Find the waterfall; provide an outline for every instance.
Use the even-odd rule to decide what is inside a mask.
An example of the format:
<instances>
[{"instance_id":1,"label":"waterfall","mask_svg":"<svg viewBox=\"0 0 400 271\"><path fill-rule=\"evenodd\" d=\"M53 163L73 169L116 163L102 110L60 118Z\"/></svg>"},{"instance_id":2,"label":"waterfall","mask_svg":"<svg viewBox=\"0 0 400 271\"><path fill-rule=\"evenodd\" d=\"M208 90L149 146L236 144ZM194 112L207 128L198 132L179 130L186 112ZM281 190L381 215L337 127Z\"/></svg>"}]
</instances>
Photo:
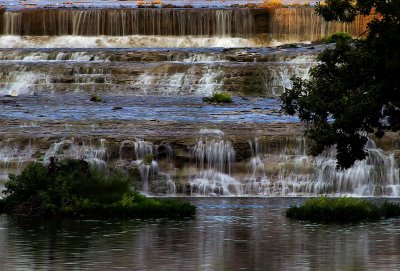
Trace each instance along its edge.
<instances>
[{"instance_id":1,"label":"waterfall","mask_svg":"<svg viewBox=\"0 0 400 271\"><path fill-rule=\"evenodd\" d=\"M200 139L197 143L193 148L192 152L200 169L215 169L221 172L231 172L231 166L235 156L235 152L230 141L226 141L222 139Z\"/></svg>"},{"instance_id":2,"label":"waterfall","mask_svg":"<svg viewBox=\"0 0 400 271\"><path fill-rule=\"evenodd\" d=\"M7 76L6 83L3 87L0 87L0 95L5 95L18 96L24 94L32 94L34 91L34 86L40 78L43 78L43 75L32 72L20 72L16 73L12 72Z\"/></svg>"},{"instance_id":3,"label":"waterfall","mask_svg":"<svg viewBox=\"0 0 400 271\"><path fill-rule=\"evenodd\" d=\"M299 77L303 80L309 80L309 75L310 69L317 64L315 56L299 56L285 62L281 62L281 65L271 65L266 67L265 74L265 88L267 93L273 96L278 97L282 94L285 89L292 89L292 82L291 78L294 76Z\"/></svg>"},{"instance_id":4,"label":"waterfall","mask_svg":"<svg viewBox=\"0 0 400 271\"><path fill-rule=\"evenodd\" d=\"M222 90L224 73L221 68L208 65L196 65L190 66L177 64L175 65L164 65L148 71L140 75L135 82L131 83L132 88L137 89L139 93L150 94L162 94L166 95L179 94L192 94L208 96L214 93Z\"/></svg>"},{"instance_id":5,"label":"waterfall","mask_svg":"<svg viewBox=\"0 0 400 271\"><path fill-rule=\"evenodd\" d=\"M33 155L35 151L35 149L29 144L25 147L21 148L20 146L13 144L9 144L6 142L2 142L4 143L0 143L0 168L8 169L9 168L20 168L23 164L24 163L33 159Z\"/></svg>"},{"instance_id":6,"label":"waterfall","mask_svg":"<svg viewBox=\"0 0 400 271\"><path fill-rule=\"evenodd\" d=\"M195 58L195 53L182 49L169 53L163 50L161 55L156 55L153 51L120 49L116 56L114 50L66 49L46 49L38 51L31 48L25 49L4 50L0 54L2 69L0 73L0 95L12 95L49 93L71 91L92 93L102 91L114 94L165 95L196 95L209 96L216 92L227 91L238 93L262 95L273 97L278 97L286 88L291 89L291 77L295 75L305 79L309 78L309 70L317 64L314 51L304 53L304 49L294 49L285 51L280 49L273 49L265 55L262 49L242 49L235 52L221 53L219 49L213 49L211 53L203 52ZM249 57L256 53L256 62L249 63L240 63L243 57ZM300 56L294 57L295 50L300 52ZM143 58L148 61L138 62ZM167 59L168 54L171 60Z\"/></svg>"},{"instance_id":7,"label":"waterfall","mask_svg":"<svg viewBox=\"0 0 400 271\"><path fill-rule=\"evenodd\" d=\"M197 141L196 145L192 147L191 152L195 160L197 169L195 174L189 178L190 190L191 194L210 195L238 195L242 194L240 182L231 176L232 164L235 159L235 152L231 142L227 141L220 137L221 132L217 130L207 130L207 129L200 132L208 136Z\"/></svg>"},{"instance_id":8,"label":"waterfall","mask_svg":"<svg viewBox=\"0 0 400 271\"><path fill-rule=\"evenodd\" d=\"M6 11L3 16L4 20L4 28L2 32L7 35L57 35L98 36L105 35L114 36L137 35L156 35L179 36L191 35L202 36L227 36L248 35L254 32L254 20L251 11L247 9L172 9L164 8L160 9L144 8L142 9L102 9L80 10L46 10L16 11Z\"/></svg>"},{"instance_id":9,"label":"waterfall","mask_svg":"<svg viewBox=\"0 0 400 271\"><path fill-rule=\"evenodd\" d=\"M365 29L365 25L362 18L358 18L352 23L342 23L334 21L327 22L322 17L315 13L314 8L274 8L276 9L271 9L269 23L269 31L271 39L282 43L286 43L306 41L313 41L318 40L331 34L337 32L347 32L356 36L362 33Z\"/></svg>"},{"instance_id":10,"label":"waterfall","mask_svg":"<svg viewBox=\"0 0 400 271\"><path fill-rule=\"evenodd\" d=\"M92 145L91 143L87 144L83 141L81 142L77 142L74 139L70 140L62 140L59 142L53 143L46 152L44 156L43 163L48 164L52 156L60 160L67 158L78 159L82 159L86 161L93 166L102 169L106 168L106 164L108 153L106 145L107 143L105 139L100 139L99 145Z\"/></svg>"},{"instance_id":11,"label":"waterfall","mask_svg":"<svg viewBox=\"0 0 400 271\"><path fill-rule=\"evenodd\" d=\"M134 143L134 149L136 160L133 161L132 164L137 167L141 178L143 182L143 193L150 193L150 177L159 171L158 163L153 159L154 152L153 151L154 147L152 143L144 141L145 140L138 138Z\"/></svg>"},{"instance_id":12,"label":"waterfall","mask_svg":"<svg viewBox=\"0 0 400 271\"><path fill-rule=\"evenodd\" d=\"M356 36L363 32L365 28L365 20L361 17L353 23L325 22L320 16L315 14L314 8L300 7L296 8L276 8L254 9L246 8L208 9L148 8L126 9L45 9L4 11L2 15L3 19L3 27L0 31L3 35L42 36L133 36L137 35L144 36L180 36L217 37L230 38L235 37L250 38L256 36L260 43L264 43L263 39L280 43L318 40L325 36L335 32L348 32Z\"/></svg>"},{"instance_id":13,"label":"waterfall","mask_svg":"<svg viewBox=\"0 0 400 271\"><path fill-rule=\"evenodd\" d=\"M356 162L351 168L344 170L337 169L335 160L336 152L334 146L315 158L307 155L308 142L303 138L281 140L263 137L258 137L247 142L247 157L243 153L246 143L237 150L231 141L227 139L223 131L216 129L206 128L199 131L200 136L187 152L175 150L167 143L156 145L140 138L130 141L121 141L119 158L111 156L108 146L111 143L103 139L95 142L70 139L61 140L50 145L44 155L43 162L47 164L52 156L60 160L66 158L83 159L93 166L105 168L108 162L117 160L119 165L127 165L121 169L137 169L143 185L142 192L158 195L170 195L183 194L212 196L216 195L233 196L310 196L323 195L342 196L346 195L357 196L379 196L400 197L400 169L393 153L386 153L370 139L367 145L368 157L364 160ZM0 179L7 180L7 173L19 173L27 164L40 158L42 143L27 143L26 145L3 141L0 145Z\"/></svg>"},{"instance_id":14,"label":"waterfall","mask_svg":"<svg viewBox=\"0 0 400 271\"><path fill-rule=\"evenodd\" d=\"M6 12L5 12L3 16L4 16L4 23L3 21L4 26L3 33L6 35L20 35L21 33L22 17L22 13Z\"/></svg>"},{"instance_id":15,"label":"waterfall","mask_svg":"<svg viewBox=\"0 0 400 271\"><path fill-rule=\"evenodd\" d=\"M37 149L29 143L25 146L21 146L21 145L4 141L5 142L0 142L0 194L3 187L2 188L1 182L8 180L8 176L10 173L17 174L22 170L27 163L36 161L36 158L33 157ZM1 193L0 196L1 199Z\"/></svg>"},{"instance_id":16,"label":"waterfall","mask_svg":"<svg viewBox=\"0 0 400 271\"><path fill-rule=\"evenodd\" d=\"M261 172L262 174L264 171L264 162L262 161L261 152L261 146L258 138L255 138L254 141L249 141L250 149L252 154L248 166L252 175L252 177L256 177L257 174Z\"/></svg>"},{"instance_id":17,"label":"waterfall","mask_svg":"<svg viewBox=\"0 0 400 271\"><path fill-rule=\"evenodd\" d=\"M305 145L299 142L299 146L295 152L290 151L283 155L280 162L281 167L279 172L278 183L281 188L282 195L306 195L327 194L367 196L399 196L400 189L399 170L393 154L387 154L377 147L373 141L370 139L366 147L369 156L364 160L358 161L350 168L345 170L338 170L336 167L336 150L334 146L322 154L314 158L307 156L305 152Z\"/></svg>"},{"instance_id":18,"label":"waterfall","mask_svg":"<svg viewBox=\"0 0 400 271\"><path fill-rule=\"evenodd\" d=\"M94 166L105 167L107 163L112 166L138 173L145 193L162 194L277 196L328 195L393 196L400 195L399 170L393 154L385 153L370 140L368 147L369 157L343 172L336 169L334 147L318 157L309 157L306 152L306 143L303 139L282 141L271 149L263 133L235 131L242 124L253 128L270 121L298 121L278 113L279 102L264 97L277 98L283 90L292 88L291 77L295 75L307 80L311 68L317 64L316 55L328 46L304 45L270 48L266 46L290 42L310 42L336 31L347 31L357 36L365 26L358 20L352 24L326 22L314 14L314 8L124 8L121 4L118 8L48 8L16 9L8 8L0 10L0 103L5 109L2 114L4 120L3 135L7 138L12 136L18 144L5 143L0 146L0 167L20 170L27 162L37 160L45 152L43 163L48 163L50 157L84 159ZM221 105L203 103L200 96L208 96L224 90L235 96L234 103ZM20 147L18 135L33 137L40 141L36 147ZM88 102L88 95L94 93L104 98L102 103ZM147 139L123 140L130 137L131 128ZM94 138L93 140L59 139L72 136ZM51 142L41 138L50 131ZM278 129L272 128L271 133L284 130L277 123ZM226 127L232 123L227 131L221 131L216 127ZM115 151L116 143L120 146L119 158Z\"/></svg>"},{"instance_id":19,"label":"waterfall","mask_svg":"<svg viewBox=\"0 0 400 271\"><path fill-rule=\"evenodd\" d=\"M248 166L250 176L246 177L244 181L243 188L243 195L252 195L273 196L274 194L273 188L271 186L272 184L269 177L266 175L265 164L265 156L262 145L259 138L255 138L255 139L248 142L251 152L251 156L247 166Z\"/></svg>"},{"instance_id":20,"label":"waterfall","mask_svg":"<svg viewBox=\"0 0 400 271\"><path fill-rule=\"evenodd\" d=\"M174 181L169 174L162 171L156 159L158 152L159 146L156 145L141 138L138 138L133 141L133 146L135 158L131 163L132 167L137 169L143 184L142 191L147 194L150 193L159 193L171 195L176 195L176 186ZM168 144L163 145L167 157L171 159L171 154L172 150ZM124 156L123 155L124 146L130 142L124 141L120 146L120 157Z\"/></svg>"}]
</instances>

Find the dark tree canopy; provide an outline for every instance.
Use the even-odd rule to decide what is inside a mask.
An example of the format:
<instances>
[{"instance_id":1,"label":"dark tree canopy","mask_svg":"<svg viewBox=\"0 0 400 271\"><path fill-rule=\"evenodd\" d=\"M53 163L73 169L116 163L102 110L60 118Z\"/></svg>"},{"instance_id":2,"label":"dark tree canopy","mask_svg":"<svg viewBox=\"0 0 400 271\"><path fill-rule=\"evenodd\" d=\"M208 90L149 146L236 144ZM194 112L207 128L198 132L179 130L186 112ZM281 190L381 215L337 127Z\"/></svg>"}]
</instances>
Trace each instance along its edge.
<instances>
[{"instance_id":1,"label":"dark tree canopy","mask_svg":"<svg viewBox=\"0 0 400 271\"><path fill-rule=\"evenodd\" d=\"M368 139L368 133L373 133L380 138L388 131L400 131L400 0L326 0L324 5L318 5L316 9L318 13L328 20L353 21L359 14L364 15L373 14L374 19L368 24L368 30L364 37L349 41L338 41L333 49L327 49L318 56L319 64L310 71L310 80L293 79L293 89L285 91L281 97L283 110L290 115L298 114L300 119L307 124L306 136L313 141L310 151L312 155L319 155L325 148L336 144L338 166L344 168L352 166L356 160L363 160L366 156L365 145Z\"/></svg>"}]
</instances>

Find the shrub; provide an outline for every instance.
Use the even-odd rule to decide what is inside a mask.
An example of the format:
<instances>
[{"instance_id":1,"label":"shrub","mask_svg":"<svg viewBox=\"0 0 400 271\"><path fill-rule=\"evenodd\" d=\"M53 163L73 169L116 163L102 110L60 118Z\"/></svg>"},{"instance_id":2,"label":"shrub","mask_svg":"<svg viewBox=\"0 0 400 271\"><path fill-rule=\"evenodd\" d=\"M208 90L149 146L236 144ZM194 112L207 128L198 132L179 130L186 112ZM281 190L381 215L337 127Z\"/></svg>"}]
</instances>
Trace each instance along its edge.
<instances>
[{"instance_id":1,"label":"shrub","mask_svg":"<svg viewBox=\"0 0 400 271\"><path fill-rule=\"evenodd\" d=\"M352 39L352 37L350 33L344 32L338 32L334 33L329 36L322 39L321 38L321 42L326 43L333 43L342 42L351 41Z\"/></svg>"},{"instance_id":2,"label":"shrub","mask_svg":"<svg viewBox=\"0 0 400 271\"><path fill-rule=\"evenodd\" d=\"M276 7L284 7L284 3L283 5L282 0L263 0L261 4L259 4L260 9L261 8Z\"/></svg>"},{"instance_id":3,"label":"shrub","mask_svg":"<svg viewBox=\"0 0 400 271\"><path fill-rule=\"evenodd\" d=\"M195 207L189 203L174 201L167 201L156 199L149 199L134 191L131 184L133 180L120 172L90 168L89 164L83 160L67 159L60 162L51 157L48 167L41 163L31 163L18 175L10 174L10 180L5 183L5 198L0 201L0 212L11 214L19 214L31 216L60 216L83 217L179 217L190 216L195 213Z\"/></svg>"},{"instance_id":4,"label":"shrub","mask_svg":"<svg viewBox=\"0 0 400 271\"><path fill-rule=\"evenodd\" d=\"M102 102L102 99L98 96L94 94L93 94L90 99L90 101L95 102Z\"/></svg>"},{"instance_id":5,"label":"shrub","mask_svg":"<svg viewBox=\"0 0 400 271\"><path fill-rule=\"evenodd\" d=\"M320 197L316 198L307 199L302 206L291 206L286 212L287 217L300 220L304 220L321 223L352 223L356 222L377 220L383 217L388 218L386 217L400 216L400 205L392 203L385 203L381 206L378 206L364 199L341 197L343 198L335 198Z\"/></svg>"},{"instance_id":6,"label":"shrub","mask_svg":"<svg viewBox=\"0 0 400 271\"><path fill-rule=\"evenodd\" d=\"M232 101L232 96L226 93L215 93L210 97L204 97L203 100L204 102L208 102L225 103L231 103Z\"/></svg>"}]
</instances>

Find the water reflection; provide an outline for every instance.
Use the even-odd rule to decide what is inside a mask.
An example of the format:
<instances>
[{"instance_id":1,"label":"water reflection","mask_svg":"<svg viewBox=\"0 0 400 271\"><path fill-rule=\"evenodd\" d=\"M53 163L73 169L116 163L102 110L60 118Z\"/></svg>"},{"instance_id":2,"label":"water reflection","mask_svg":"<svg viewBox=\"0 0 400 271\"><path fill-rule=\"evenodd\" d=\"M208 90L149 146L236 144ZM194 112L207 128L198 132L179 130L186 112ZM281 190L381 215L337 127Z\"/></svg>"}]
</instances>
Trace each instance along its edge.
<instances>
[{"instance_id":1,"label":"water reflection","mask_svg":"<svg viewBox=\"0 0 400 271\"><path fill-rule=\"evenodd\" d=\"M400 268L400 264L397 259L400 252L400 219L387 220L375 223L343 226L335 226L312 224L288 220L283 215L284 209L292 204L297 204L305 199L298 198L195 198L190 200L198 206L198 213L195 219L177 221L165 220L155 220L143 221L139 220L109 221L85 220L80 221L64 220L31 220L24 218L0 216L0 270L27 269L68 270L108 270L120 268L131 270L369 270L395 270Z\"/></svg>"}]
</instances>

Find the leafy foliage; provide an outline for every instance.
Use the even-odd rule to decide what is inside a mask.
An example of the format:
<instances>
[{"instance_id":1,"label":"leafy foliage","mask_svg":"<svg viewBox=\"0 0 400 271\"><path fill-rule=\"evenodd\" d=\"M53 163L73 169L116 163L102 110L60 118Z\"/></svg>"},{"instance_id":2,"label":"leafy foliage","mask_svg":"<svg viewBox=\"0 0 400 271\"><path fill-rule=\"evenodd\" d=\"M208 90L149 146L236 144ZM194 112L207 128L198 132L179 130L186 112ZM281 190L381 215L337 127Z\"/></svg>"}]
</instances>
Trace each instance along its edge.
<instances>
[{"instance_id":1,"label":"leafy foliage","mask_svg":"<svg viewBox=\"0 0 400 271\"><path fill-rule=\"evenodd\" d=\"M327 37L322 39L321 42L326 43L331 43L344 42L351 41L352 39L352 35L346 32L336 32Z\"/></svg>"},{"instance_id":2,"label":"leafy foliage","mask_svg":"<svg viewBox=\"0 0 400 271\"><path fill-rule=\"evenodd\" d=\"M286 212L287 217L300 220L304 220L321 223L352 223L356 222L377 220L383 217L386 218L400 216L400 205L398 204L386 202L380 206L378 206L364 199L350 198L343 197L341 198L335 198L320 197L308 199L302 206L291 206Z\"/></svg>"},{"instance_id":3,"label":"leafy foliage","mask_svg":"<svg viewBox=\"0 0 400 271\"><path fill-rule=\"evenodd\" d=\"M87 161L68 159L58 162L53 157L47 167L41 163L31 163L18 175L9 174L10 179L5 185L6 189L3 193L7 196L0 203L0 211L12 214L20 214L32 216L43 216L114 217L182 217L193 215L195 211L195 207L187 203L169 200L149 199L132 190L130 177L117 172L110 173L105 170L99 171L89 167Z\"/></svg>"},{"instance_id":4,"label":"leafy foliage","mask_svg":"<svg viewBox=\"0 0 400 271\"><path fill-rule=\"evenodd\" d=\"M232 96L226 93L214 93L211 97L207 97L203 98L203 101L206 102L226 103L231 103L232 101Z\"/></svg>"},{"instance_id":5,"label":"leafy foliage","mask_svg":"<svg viewBox=\"0 0 400 271\"><path fill-rule=\"evenodd\" d=\"M344 21L353 21L357 14L369 14L375 11L376 17L368 24L368 34L366 38L352 42L348 40L338 40L335 48L326 50L319 55L318 59L320 64L310 71L310 80L302 80L298 78L293 78L293 89L285 91L281 97L283 104L282 109L290 115L298 114L301 120L307 124L306 134L314 143L311 148L311 154L316 155L320 153L327 147L337 144L337 159L339 167L348 168L357 160L364 159L367 154L364 149L368 133L375 133L376 137L381 137L389 130L396 131L400 130L400 83L398 73L400 69L400 17L400 2L379 0L375 1L361 0L356 2L347 0L327 0L325 5L319 5L316 10L328 20L338 19Z\"/></svg>"}]
</instances>

